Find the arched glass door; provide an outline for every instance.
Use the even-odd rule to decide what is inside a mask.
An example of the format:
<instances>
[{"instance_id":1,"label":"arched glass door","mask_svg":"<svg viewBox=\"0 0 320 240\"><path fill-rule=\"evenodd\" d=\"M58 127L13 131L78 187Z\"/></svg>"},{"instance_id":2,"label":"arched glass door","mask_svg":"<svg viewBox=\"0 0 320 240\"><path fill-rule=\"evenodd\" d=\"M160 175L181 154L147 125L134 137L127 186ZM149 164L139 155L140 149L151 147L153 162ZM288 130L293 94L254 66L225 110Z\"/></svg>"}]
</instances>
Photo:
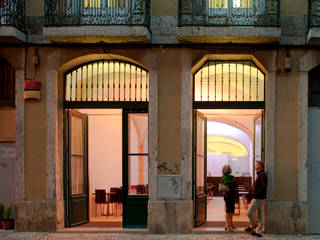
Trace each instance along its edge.
<instances>
[{"instance_id":1,"label":"arched glass door","mask_svg":"<svg viewBox=\"0 0 320 240\"><path fill-rule=\"evenodd\" d=\"M87 159L81 166L73 160L75 155L71 150L70 146L78 146L79 138L74 136L82 136L81 143L86 143L90 134L90 123L89 128L84 124L77 125L72 122L73 116L86 116L85 112L91 112L95 109L104 109L113 108L120 109L122 117L122 146L120 146L122 159L122 183L119 189L122 193L121 198L122 222L124 227L146 227L147 223L148 179L148 111L149 89L149 74L147 70L139 66L126 62L118 60L100 60L81 65L71 70L65 74L64 91L64 107L66 110L66 121L64 126L65 132L65 179L66 227L78 225L89 221L88 212L90 197L92 193L88 192L88 164L91 160L87 155L82 159ZM87 190L78 193L73 191L73 186L77 182L81 182L81 189ZM111 206L111 190L106 189L107 196L106 204ZM105 158L109 158L107 152ZM79 201L80 194L82 199ZM70 113L74 113L71 117Z\"/></svg>"},{"instance_id":2,"label":"arched glass door","mask_svg":"<svg viewBox=\"0 0 320 240\"><path fill-rule=\"evenodd\" d=\"M194 73L193 78L194 83L193 102L194 113L193 142L193 189L194 211L194 225L198 226L206 222L207 212L207 190L212 191L212 185L217 189L218 184L207 185L207 138L206 115L202 114L196 110L229 109L264 109L265 91L265 75L252 60L208 60ZM253 161L264 161L264 124L263 111L252 120L252 131L254 135L252 150L254 156L252 157ZM252 177L255 174L251 173Z\"/></svg>"}]
</instances>

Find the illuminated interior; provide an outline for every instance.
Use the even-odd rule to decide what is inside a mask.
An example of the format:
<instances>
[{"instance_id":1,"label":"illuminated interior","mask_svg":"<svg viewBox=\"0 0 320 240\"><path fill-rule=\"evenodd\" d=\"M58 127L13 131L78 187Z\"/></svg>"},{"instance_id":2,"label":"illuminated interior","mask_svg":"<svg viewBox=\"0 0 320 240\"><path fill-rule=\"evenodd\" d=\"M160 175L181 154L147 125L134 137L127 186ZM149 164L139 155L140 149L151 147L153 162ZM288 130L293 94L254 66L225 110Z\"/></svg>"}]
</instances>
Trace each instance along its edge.
<instances>
[{"instance_id":1,"label":"illuminated interior","mask_svg":"<svg viewBox=\"0 0 320 240\"><path fill-rule=\"evenodd\" d=\"M66 74L65 100L68 101L148 101L149 97L149 75L147 71L135 65L129 63L118 61L106 61L100 61L89 63L73 70Z\"/></svg>"},{"instance_id":2,"label":"illuminated interior","mask_svg":"<svg viewBox=\"0 0 320 240\"><path fill-rule=\"evenodd\" d=\"M228 0L208 0L208 4L209 8L228 8ZM250 8L251 6L251 0L233 0L233 8Z\"/></svg>"},{"instance_id":3,"label":"illuminated interior","mask_svg":"<svg viewBox=\"0 0 320 240\"><path fill-rule=\"evenodd\" d=\"M264 88L265 76L258 67L250 61L209 61L194 75L195 93L194 100L197 101L264 101Z\"/></svg>"},{"instance_id":4,"label":"illuminated interior","mask_svg":"<svg viewBox=\"0 0 320 240\"><path fill-rule=\"evenodd\" d=\"M223 137L219 136L208 136L207 141L207 153L210 154L229 154L227 155L236 157L239 156L243 157L248 155L248 152L246 148L239 142L230 138Z\"/></svg>"}]
</instances>

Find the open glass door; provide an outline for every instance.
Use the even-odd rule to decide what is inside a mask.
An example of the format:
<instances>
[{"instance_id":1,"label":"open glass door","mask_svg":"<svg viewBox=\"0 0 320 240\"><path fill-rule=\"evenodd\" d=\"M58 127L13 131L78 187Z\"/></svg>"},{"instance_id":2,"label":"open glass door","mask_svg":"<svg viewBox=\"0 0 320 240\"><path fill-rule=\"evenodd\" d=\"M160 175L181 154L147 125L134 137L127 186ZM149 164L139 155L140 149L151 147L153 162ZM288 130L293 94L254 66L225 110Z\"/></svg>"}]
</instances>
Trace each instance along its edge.
<instances>
[{"instance_id":1,"label":"open glass door","mask_svg":"<svg viewBox=\"0 0 320 240\"><path fill-rule=\"evenodd\" d=\"M207 165L207 118L201 113L195 110L194 115L194 158L193 163L194 161L193 172L194 178L193 186L194 206L195 226L198 226L206 222L207 215L206 202L207 204L206 187Z\"/></svg>"},{"instance_id":2,"label":"open glass door","mask_svg":"<svg viewBox=\"0 0 320 240\"><path fill-rule=\"evenodd\" d=\"M82 224L88 222L88 153L88 119L87 115L74 110L66 110L65 115L65 139L64 144L65 160L64 162L65 180L64 184L65 188L66 227L70 227Z\"/></svg>"},{"instance_id":3,"label":"open glass door","mask_svg":"<svg viewBox=\"0 0 320 240\"><path fill-rule=\"evenodd\" d=\"M124 195L123 208L123 226L128 228L133 227L140 227L142 228L147 227L147 221L148 213L147 209L148 201L148 137L148 115L147 110L124 110L123 115L123 156L123 191Z\"/></svg>"},{"instance_id":4,"label":"open glass door","mask_svg":"<svg viewBox=\"0 0 320 240\"><path fill-rule=\"evenodd\" d=\"M262 161L264 164L264 113L262 109L261 112L255 117L254 122L254 133L253 152L254 153L253 156L253 179L255 179L255 168L254 170L255 162L258 161Z\"/></svg>"}]
</instances>

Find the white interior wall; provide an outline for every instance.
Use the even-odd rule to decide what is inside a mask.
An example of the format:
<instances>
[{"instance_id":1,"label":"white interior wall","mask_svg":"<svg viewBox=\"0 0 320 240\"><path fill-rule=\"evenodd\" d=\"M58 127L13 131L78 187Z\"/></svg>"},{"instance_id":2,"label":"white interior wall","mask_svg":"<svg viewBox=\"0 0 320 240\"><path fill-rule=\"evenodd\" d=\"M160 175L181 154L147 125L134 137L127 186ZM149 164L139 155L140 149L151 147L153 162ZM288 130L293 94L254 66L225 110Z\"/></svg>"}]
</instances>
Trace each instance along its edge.
<instances>
[{"instance_id":1,"label":"white interior wall","mask_svg":"<svg viewBox=\"0 0 320 240\"><path fill-rule=\"evenodd\" d=\"M94 193L95 189L104 189L108 192L111 187L118 187L122 186L122 110L116 109L81 109L80 112L88 114L88 145L89 189L90 193Z\"/></svg>"},{"instance_id":2,"label":"white interior wall","mask_svg":"<svg viewBox=\"0 0 320 240\"><path fill-rule=\"evenodd\" d=\"M222 176L222 167L226 164L228 164L228 154L208 154L207 157L207 176Z\"/></svg>"},{"instance_id":3,"label":"white interior wall","mask_svg":"<svg viewBox=\"0 0 320 240\"><path fill-rule=\"evenodd\" d=\"M251 138L244 132L238 128L234 131L229 132L222 128L215 128L215 131L208 131L208 136L211 135L222 136L231 138L240 142L247 148L248 152L248 156L244 157L234 157L230 156L226 161L223 155L225 154L208 154L207 169L208 177L211 173L211 176L221 176L221 170L224 164L230 164L233 171L233 175L238 176L242 176L243 171L249 171L250 176L252 176L254 170L253 167L253 143ZM223 121L228 120L232 122L238 123L244 126L253 133L254 131L254 117L262 110L201 110L207 117L209 121L221 120ZM259 138L256 143L256 148L261 148L261 139ZM260 123L257 130L261 132L261 125ZM215 163L218 167L213 167Z\"/></svg>"},{"instance_id":4,"label":"white interior wall","mask_svg":"<svg viewBox=\"0 0 320 240\"><path fill-rule=\"evenodd\" d=\"M130 114L129 117L129 153L148 153L148 119L147 114L141 114ZM139 168L139 156L132 156L131 159L132 159L129 163L129 185L139 185L139 174L138 176ZM144 178L143 184L148 184L148 157L143 156L143 180ZM139 142L142 142L143 150L139 152ZM140 140L139 138L140 135Z\"/></svg>"}]
</instances>

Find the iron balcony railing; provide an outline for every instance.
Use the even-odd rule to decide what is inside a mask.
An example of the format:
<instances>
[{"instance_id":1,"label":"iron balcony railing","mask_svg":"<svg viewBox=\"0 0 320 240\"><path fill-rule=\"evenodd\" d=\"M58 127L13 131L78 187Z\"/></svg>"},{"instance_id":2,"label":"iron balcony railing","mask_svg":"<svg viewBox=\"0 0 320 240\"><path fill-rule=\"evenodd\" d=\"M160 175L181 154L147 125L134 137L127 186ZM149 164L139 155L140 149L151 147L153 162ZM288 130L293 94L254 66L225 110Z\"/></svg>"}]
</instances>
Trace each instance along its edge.
<instances>
[{"instance_id":1,"label":"iron balcony railing","mask_svg":"<svg viewBox=\"0 0 320 240\"><path fill-rule=\"evenodd\" d=\"M119 25L142 26L150 27L150 0L45 0L45 26L62 26L105 25Z\"/></svg>"},{"instance_id":2,"label":"iron balcony railing","mask_svg":"<svg viewBox=\"0 0 320 240\"><path fill-rule=\"evenodd\" d=\"M308 22L309 28L314 27L320 27L320 0L309 0L309 5Z\"/></svg>"},{"instance_id":3,"label":"iron balcony railing","mask_svg":"<svg viewBox=\"0 0 320 240\"><path fill-rule=\"evenodd\" d=\"M0 0L0 26L12 26L17 28L22 31L24 31L25 27L25 0Z\"/></svg>"},{"instance_id":4,"label":"iron balcony railing","mask_svg":"<svg viewBox=\"0 0 320 240\"><path fill-rule=\"evenodd\" d=\"M279 26L280 6L280 0L179 0L179 26Z\"/></svg>"}]
</instances>

